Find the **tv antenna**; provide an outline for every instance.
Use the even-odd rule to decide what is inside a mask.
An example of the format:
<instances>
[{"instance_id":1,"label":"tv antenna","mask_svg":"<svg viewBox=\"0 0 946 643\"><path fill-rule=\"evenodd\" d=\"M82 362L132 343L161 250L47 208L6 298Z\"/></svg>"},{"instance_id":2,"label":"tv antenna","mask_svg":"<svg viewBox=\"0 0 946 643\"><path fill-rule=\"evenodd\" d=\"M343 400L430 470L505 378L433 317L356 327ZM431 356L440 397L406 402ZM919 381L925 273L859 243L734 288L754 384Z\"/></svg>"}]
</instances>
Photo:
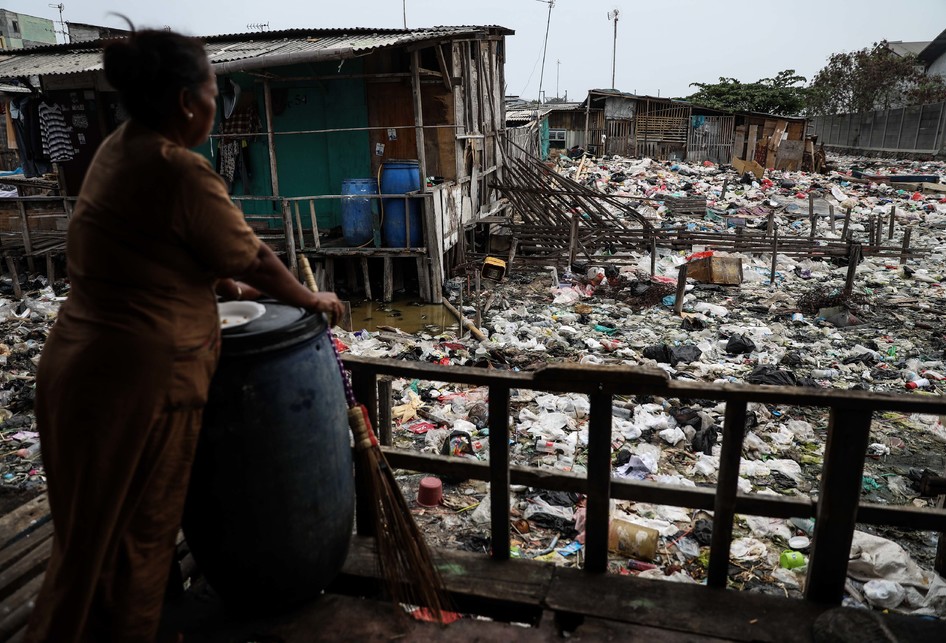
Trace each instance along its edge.
<instances>
[{"instance_id":1,"label":"tv antenna","mask_svg":"<svg viewBox=\"0 0 946 643\"><path fill-rule=\"evenodd\" d=\"M616 89L615 80L616 58L616 47L619 13L619 9L616 8L607 14L609 20L613 20L614 26L613 54L612 59L612 81L611 85L612 89Z\"/></svg>"},{"instance_id":2,"label":"tv antenna","mask_svg":"<svg viewBox=\"0 0 946 643\"><path fill-rule=\"evenodd\" d=\"M60 30L58 33L62 34L65 43L71 42L69 35L65 28L63 17L64 5L62 2L57 4L48 4L49 8L58 9L60 16Z\"/></svg>"},{"instance_id":3,"label":"tv antenna","mask_svg":"<svg viewBox=\"0 0 946 643\"><path fill-rule=\"evenodd\" d=\"M269 22L264 23L253 23L247 24L247 30L257 30L261 32L269 29Z\"/></svg>"},{"instance_id":4,"label":"tv antenna","mask_svg":"<svg viewBox=\"0 0 946 643\"><path fill-rule=\"evenodd\" d=\"M556 0L536 0L546 4L549 6L546 31L543 49L542 66L540 74L539 95L539 103L542 103L542 87L544 79L544 74L547 46L550 24L551 12L554 7Z\"/></svg>"}]
</instances>

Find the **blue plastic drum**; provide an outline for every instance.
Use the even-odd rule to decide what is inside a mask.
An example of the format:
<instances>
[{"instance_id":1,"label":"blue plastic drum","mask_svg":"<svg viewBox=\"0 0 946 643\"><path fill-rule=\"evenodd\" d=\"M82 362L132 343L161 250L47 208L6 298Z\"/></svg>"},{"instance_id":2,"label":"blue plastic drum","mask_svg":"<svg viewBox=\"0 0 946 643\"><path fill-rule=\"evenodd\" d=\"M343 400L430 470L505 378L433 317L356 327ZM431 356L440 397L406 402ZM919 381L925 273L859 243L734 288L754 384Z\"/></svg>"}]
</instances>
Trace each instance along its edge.
<instances>
[{"instance_id":1,"label":"blue plastic drum","mask_svg":"<svg viewBox=\"0 0 946 643\"><path fill-rule=\"evenodd\" d=\"M373 203L376 199L364 198L344 198L341 200L342 226L343 238L348 246L360 246L372 241L374 236L373 221ZM376 179L351 178L342 181L342 195L378 195L378 184Z\"/></svg>"},{"instance_id":2,"label":"blue plastic drum","mask_svg":"<svg viewBox=\"0 0 946 643\"><path fill-rule=\"evenodd\" d=\"M239 327L229 327L223 332L221 361L212 382L193 469L183 523L184 534L196 562L211 586L227 603L256 610L297 604L316 597L339 571L345 559L353 527L354 485L346 401L340 373L323 315L307 314L303 309L265 301L266 314Z\"/></svg>"},{"instance_id":3,"label":"blue plastic drum","mask_svg":"<svg viewBox=\"0 0 946 643\"><path fill-rule=\"evenodd\" d=\"M384 198L383 206L382 238L386 247L422 247L421 203L419 199L413 198L407 199L407 208L403 198ZM415 160L390 160L383 164L380 184L381 194L404 194L421 190L421 181L419 163Z\"/></svg>"}]
</instances>

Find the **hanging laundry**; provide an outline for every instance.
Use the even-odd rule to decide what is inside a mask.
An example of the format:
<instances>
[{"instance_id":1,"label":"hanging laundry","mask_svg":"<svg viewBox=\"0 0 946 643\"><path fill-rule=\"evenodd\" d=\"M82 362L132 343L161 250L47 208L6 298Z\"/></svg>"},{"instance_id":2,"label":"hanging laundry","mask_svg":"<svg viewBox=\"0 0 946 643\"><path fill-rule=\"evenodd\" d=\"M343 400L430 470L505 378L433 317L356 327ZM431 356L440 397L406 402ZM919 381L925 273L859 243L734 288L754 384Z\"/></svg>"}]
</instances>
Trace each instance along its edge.
<instances>
[{"instance_id":1,"label":"hanging laundry","mask_svg":"<svg viewBox=\"0 0 946 643\"><path fill-rule=\"evenodd\" d=\"M219 152L217 168L218 172L226 181L229 192L233 192L238 171L245 191L249 189L249 183L252 178L251 166L249 160L249 136L259 134L262 128L258 109L254 102L245 101L232 115L221 123L220 130L222 136L219 143Z\"/></svg>"},{"instance_id":2,"label":"hanging laundry","mask_svg":"<svg viewBox=\"0 0 946 643\"><path fill-rule=\"evenodd\" d=\"M71 137L72 128L67 125L60 106L54 104L40 103L38 109L43 146L43 150L53 162L62 162L70 160L76 156Z\"/></svg>"},{"instance_id":3,"label":"hanging laundry","mask_svg":"<svg viewBox=\"0 0 946 643\"><path fill-rule=\"evenodd\" d=\"M43 148L40 121L38 114L38 100L32 96L25 96L12 99L9 107L11 120L14 126L17 149L25 178L31 178L52 172L52 167L48 157Z\"/></svg>"}]
</instances>

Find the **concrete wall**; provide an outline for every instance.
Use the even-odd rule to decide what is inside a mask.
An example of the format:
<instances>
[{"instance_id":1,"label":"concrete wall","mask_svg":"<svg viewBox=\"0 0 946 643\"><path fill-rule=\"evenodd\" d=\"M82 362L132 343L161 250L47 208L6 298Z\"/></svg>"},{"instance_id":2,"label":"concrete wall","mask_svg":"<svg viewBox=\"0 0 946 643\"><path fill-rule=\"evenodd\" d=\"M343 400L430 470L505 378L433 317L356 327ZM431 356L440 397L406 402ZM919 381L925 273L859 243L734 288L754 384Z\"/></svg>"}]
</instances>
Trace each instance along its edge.
<instances>
[{"instance_id":1,"label":"concrete wall","mask_svg":"<svg viewBox=\"0 0 946 643\"><path fill-rule=\"evenodd\" d=\"M814 134L818 135L818 142L830 147L891 153L907 153L936 155L946 153L946 103L932 104L858 114L849 114L813 117L810 122Z\"/></svg>"}]
</instances>

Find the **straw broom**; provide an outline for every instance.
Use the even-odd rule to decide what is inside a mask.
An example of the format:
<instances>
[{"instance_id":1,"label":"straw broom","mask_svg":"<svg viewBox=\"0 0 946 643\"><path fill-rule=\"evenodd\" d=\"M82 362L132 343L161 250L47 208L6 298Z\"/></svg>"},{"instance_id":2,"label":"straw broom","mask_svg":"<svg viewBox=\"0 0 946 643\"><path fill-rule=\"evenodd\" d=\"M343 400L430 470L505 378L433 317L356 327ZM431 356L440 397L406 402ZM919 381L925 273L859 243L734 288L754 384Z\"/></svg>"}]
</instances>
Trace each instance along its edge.
<instances>
[{"instance_id":1,"label":"straw broom","mask_svg":"<svg viewBox=\"0 0 946 643\"><path fill-rule=\"evenodd\" d=\"M447 623L450 604L443 581L434 563L425 539L416 524L398 485L392 470L385 459L374 431L371 427L367 408L356 401L348 376L329 331L342 378L349 407L348 416L355 443L356 456L368 476L368 487L374 512L378 559L384 586L395 603L404 603L426 607L435 622ZM319 292L307 258L301 254L299 257L307 285L314 292Z\"/></svg>"}]
</instances>

